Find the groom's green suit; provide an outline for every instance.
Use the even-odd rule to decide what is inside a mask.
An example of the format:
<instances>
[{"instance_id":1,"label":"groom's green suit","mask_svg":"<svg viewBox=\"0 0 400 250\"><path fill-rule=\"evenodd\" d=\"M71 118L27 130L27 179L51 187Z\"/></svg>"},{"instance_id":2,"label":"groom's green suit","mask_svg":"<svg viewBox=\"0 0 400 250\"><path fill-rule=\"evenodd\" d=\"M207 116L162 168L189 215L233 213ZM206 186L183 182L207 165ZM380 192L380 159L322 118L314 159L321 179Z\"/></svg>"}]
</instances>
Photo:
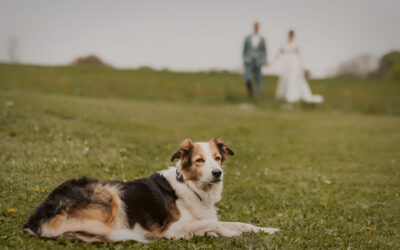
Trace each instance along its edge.
<instances>
[{"instance_id":1,"label":"groom's green suit","mask_svg":"<svg viewBox=\"0 0 400 250\"><path fill-rule=\"evenodd\" d=\"M249 90L249 94L252 94L251 79L253 74L256 81L256 94L261 96L262 92L262 74L261 69L263 65L266 61L267 55L264 37L260 37L259 41L258 46L253 46L252 41L252 35L248 35L245 39L243 51L243 59L245 71L244 75L247 86Z\"/></svg>"}]
</instances>

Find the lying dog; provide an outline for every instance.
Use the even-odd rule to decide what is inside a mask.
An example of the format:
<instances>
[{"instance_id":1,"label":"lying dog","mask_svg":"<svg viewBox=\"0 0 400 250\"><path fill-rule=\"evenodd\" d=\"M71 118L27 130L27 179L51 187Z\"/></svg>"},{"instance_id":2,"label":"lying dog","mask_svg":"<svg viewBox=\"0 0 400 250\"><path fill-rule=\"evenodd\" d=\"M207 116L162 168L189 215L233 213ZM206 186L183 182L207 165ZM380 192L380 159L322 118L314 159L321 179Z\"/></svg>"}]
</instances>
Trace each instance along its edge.
<instances>
[{"instance_id":1,"label":"lying dog","mask_svg":"<svg viewBox=\"0 0 400 250\"><path fill-rule=\"evenodd\" d=\"M246 232L266 232L272 234L280 229L259 227L249 224L234 222L222 222L218 221L215 205L221 198L223 174L223 164L227 159L228 155L234 155L233 151L219 139L215 138L209 141L193 143L188 139L184 140L177 151L171 156L171 161L179 159L177 165L156 173L147 178L138 179L130 182L110 181L103 182L85 177L77 180L70 180L57 187L40 205L24 226L24 230L31 234L39 237L55 239L61 236L88 242L113 242L131 240L146 242L148 237L178 239L183 238L187 239L195 235L208 235L230 237Z\"/></svg>"}]
</instances>

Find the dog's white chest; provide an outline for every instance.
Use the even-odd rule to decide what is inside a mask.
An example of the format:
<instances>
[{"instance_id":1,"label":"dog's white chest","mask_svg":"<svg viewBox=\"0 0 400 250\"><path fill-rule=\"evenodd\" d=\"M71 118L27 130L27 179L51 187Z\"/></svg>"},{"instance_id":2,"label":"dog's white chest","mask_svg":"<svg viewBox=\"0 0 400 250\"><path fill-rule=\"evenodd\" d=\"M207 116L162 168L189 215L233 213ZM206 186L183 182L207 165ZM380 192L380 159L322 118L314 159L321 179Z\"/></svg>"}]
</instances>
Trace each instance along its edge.
<instances>
[{"instance_id":1,"label":"dog's white chest","mask_svg":"<svg viewBox=\"0 0 400 250\"><path fill-rule=\"evenodd\" d=\"M217 214L215 208L208 208L202 205L196 204L188 204L187 202L178 199L176 203L181 215L181 220L189 221L204 220L217 220Z\"/></svg>"}]
</instances>

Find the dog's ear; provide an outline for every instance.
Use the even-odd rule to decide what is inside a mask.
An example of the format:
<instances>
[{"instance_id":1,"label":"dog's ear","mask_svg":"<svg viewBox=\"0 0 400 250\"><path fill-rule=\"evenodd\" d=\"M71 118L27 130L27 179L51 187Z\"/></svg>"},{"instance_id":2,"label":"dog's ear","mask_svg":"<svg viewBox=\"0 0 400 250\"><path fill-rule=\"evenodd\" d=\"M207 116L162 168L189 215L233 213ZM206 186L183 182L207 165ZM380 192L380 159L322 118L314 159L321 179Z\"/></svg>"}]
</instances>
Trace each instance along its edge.
<instances>
[{"instance_id":1,"label":"dog's ear","mask_svg":"<svg viewBox=\"0 0 400 250\"><path fill-rule=\"evenodd\" d=\"M222 162L226 161L229 155L233 156L234 155L234 151L225 144L221 139L217 138L214 138L210 141L213 141L216 145L222 157Z\"/></svg>"},{"instance_id":2,"label":"dog's ear","mask_svg":"<svg viewBox=\"0 0 400 250\"><path fill-rule=\"evenodd\" d=\"M192 141L190 139L186 139L182 141L179 148L171 157L171 162L172 162L176 159L182 159L188 156L191 152L193 145Z\"/></svg>"}]
</instances>

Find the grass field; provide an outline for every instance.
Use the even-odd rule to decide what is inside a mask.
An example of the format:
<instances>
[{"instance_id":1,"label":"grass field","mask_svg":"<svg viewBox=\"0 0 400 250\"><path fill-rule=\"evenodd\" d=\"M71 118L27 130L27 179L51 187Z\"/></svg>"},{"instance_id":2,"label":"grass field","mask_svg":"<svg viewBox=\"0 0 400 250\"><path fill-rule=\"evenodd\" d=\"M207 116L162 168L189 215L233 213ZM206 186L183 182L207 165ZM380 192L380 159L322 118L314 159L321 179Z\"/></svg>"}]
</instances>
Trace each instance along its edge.
<instances>
[{"instance_id":1,"label":"grass field","mask_svg":"<svg viewBox=\"0 0 400 250\"><path fill-rule=\"evenodd\" d=\"M186 73L158 72L145 69L134 71L96 68L19 66L0 64L0 248L21 249L95 249L99 248L122 249L144 249L219 248L236 249L285 248L317 248L400 249L400 83L337 78L311 81L312 90L325 96L326 102L321 105L294 104L290 105L272 100L276 77L265 78L265 96L257 100L246 100L241 76L224 72L199 73L195 74ZM67 179L86 175L102 179L130 180L147 176L170 165L168 160L182 139L207 140L215 136L223 139L237 154L226 164L223 200L217 205L221 220L247 222L262 226L281 228L281 232L274 235L255 233L228 239L223 238L197 237L191 240L155 240L148 245L132 242L99 245L75 242L64 239L57 241L41 240L24 234L21 229L28 217L52 189Z\"/></svg>"}]
</instances>

